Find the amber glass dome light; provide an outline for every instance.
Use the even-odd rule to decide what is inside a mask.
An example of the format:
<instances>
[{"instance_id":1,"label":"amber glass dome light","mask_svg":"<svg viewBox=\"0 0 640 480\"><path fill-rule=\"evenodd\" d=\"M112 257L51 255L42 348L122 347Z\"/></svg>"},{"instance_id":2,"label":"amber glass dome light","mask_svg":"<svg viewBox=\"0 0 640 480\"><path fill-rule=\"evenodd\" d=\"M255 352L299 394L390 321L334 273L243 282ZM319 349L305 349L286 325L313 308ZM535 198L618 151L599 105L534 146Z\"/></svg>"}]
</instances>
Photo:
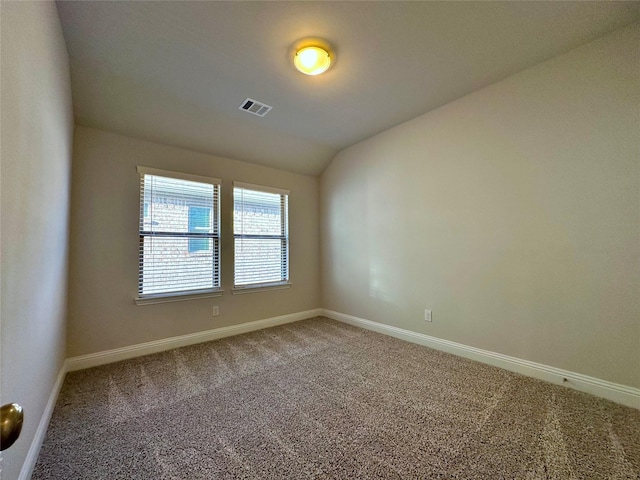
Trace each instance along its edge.
<instances>
[{"instance_id":1,"label":"amber glass dome light","mask_svg":"<svg viewBox=\"0 0 640 480\"><path fill-rule=\"evenodd\" d=\"M332 59L330 53L324 48L317 46L307 46L297 50L294 57L294 64L297 70L306 75L318 75L326 71L330 67Z\"/></svg>"}]
</instances>

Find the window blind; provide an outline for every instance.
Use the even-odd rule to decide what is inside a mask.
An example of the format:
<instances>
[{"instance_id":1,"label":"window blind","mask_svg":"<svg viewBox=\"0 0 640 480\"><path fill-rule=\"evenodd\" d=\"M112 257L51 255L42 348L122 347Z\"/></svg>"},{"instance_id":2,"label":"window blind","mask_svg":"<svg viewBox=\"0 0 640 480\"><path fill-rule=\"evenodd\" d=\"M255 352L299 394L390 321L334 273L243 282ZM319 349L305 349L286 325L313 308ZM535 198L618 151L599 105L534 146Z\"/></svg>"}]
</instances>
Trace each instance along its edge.
<instances>
[{"instance_id":1,"label":"window blind","mask_svg":"<svg viewBox=\"0 0 640 480\"><path fill-rule=\"evenodd\" d=\"M220 246L219 201L220 180L218 179L138 167L140 179L139 264L139 297L166 296L215 290L220 288Z\"/></svg>"},{"instance_id":2,"label":"window blind","mask_svg":"<svg viewBox=\"0 0 640 480\"><path fill-rule=\"evenodd\" d=\"M234 284L236 288L264 286L289 282L289 241L288 218L288 201L289 191L274 188L234 182L234 210L233 215L234 237Z\"/></svg>"}]
</instances>

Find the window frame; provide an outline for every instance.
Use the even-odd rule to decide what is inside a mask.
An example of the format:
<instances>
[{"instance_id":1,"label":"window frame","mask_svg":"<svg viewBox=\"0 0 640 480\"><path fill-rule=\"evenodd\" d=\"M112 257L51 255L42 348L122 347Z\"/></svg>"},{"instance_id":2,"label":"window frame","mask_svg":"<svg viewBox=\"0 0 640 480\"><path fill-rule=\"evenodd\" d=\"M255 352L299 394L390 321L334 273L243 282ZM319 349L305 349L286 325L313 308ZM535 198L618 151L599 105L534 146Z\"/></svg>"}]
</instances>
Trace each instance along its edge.
<instances>
[{"instance_id":1,"label":"window frame","mask_svg":"<svg viewBox=\"0 0 640 480\"><path fill-rule=\"evenodd\" d=\"M136 166L139 177L139 194L138 233L139 239L138 262L138 290L137 295L134 299L135 303L139 305L151 304L221 296L223 292L221 282L221 219L220 212L222 179L140 166ZM144 241L146 237L184 237L197 240L209 240L212 244L213 265L212 272L212 288L171 291L152 293L142 293L144 256ZM144 218L145 207L149 208L145 203L144 180L147 175L214 185L212 205L203 208L211 208L211 216L210 222L214 225L212 233L185 232L155 232L151 230L144 230ZM198 256L197 252L191 252L191 244L187 245L189 253Z\"/></svg>"},{"instance_id":2,"label":"window frame","mask_svg":"<svg viewBox=\"0 0 640 480\"><path fill-rule=\"evenodd\" d=\"M244 182L234 181L232 194L233 206L232 216L233 220L234 251L233 266L233 285L232 294L239 294L265 290L273 290L287 288L291 287L290 276L290 246L289 223L289 202L290 190L273 187L254 184ZM282 271L281 279L276 281L259 282L248 284L237 284L236 261L236 238L257 239L263 239L267 240L280 239L281 243L281 252L280 263ZM236 189L241 189L259 192L276 194L280 195L280 212L281 220L280 235L237 234L235 230L235 217Z\"/></svg>"}]
</instances>

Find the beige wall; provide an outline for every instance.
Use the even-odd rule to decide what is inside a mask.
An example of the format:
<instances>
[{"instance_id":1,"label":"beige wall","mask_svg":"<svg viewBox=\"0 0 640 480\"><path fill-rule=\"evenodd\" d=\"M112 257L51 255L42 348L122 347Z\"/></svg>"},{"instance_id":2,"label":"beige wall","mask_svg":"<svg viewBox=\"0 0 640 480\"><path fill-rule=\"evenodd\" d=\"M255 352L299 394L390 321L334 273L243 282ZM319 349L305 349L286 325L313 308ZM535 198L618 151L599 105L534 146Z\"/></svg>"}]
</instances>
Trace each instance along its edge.
<instances>
[{"instance_id":1,"label":"beige wall","mask_svg":"<svg viewBox=\"0 0 640 480\"><path fill-rule=\"evenodd\" d=\"M321 178L322 303L325 308L457 342L640 388L640 89L639 28L636 24L509 78L340 152ZM433 324L423 321L424 308L433 309Z\"/></svg>"},{"instance_id":2,"label":"beige wall","mask_svg":"<svg viewBox=\"0 0 640 480\"><path fill-rule=\"evenodd\" d=\"M90 128L77 127L75 134L71 221L68 356L86 354L245 322L319 308L319 226L318 179L213 156L134 139ZM222 287L225 291L223 297L141 306L135 305L133 299L137 294L138 254L139 179L135 165L140 165L219 178L223 180L221 197L222 257ZM292 287L284 290L266 291L241 295L232 295L233 273L233 239L231 222L232 180L290 189L290 274ZM220 316L212 317L212 305L220 306Z\"/></svg>"},{"instance_id":3,"label":"beige wall","mask_svg":"<svg viewBox=\"0 0 640 480\"><path fill-rule=\"evenodd\" d=\"M3 452L2 478L17 479L64 359L67 280L67 254L69 191L73 124L68 59L54 2L2 2L1 6L1 190L1 304L0 311L1 379L0 404L15 402L22 404L25 410L25 421L21 437L14 446Z\"/></svg>"}]
</instances>

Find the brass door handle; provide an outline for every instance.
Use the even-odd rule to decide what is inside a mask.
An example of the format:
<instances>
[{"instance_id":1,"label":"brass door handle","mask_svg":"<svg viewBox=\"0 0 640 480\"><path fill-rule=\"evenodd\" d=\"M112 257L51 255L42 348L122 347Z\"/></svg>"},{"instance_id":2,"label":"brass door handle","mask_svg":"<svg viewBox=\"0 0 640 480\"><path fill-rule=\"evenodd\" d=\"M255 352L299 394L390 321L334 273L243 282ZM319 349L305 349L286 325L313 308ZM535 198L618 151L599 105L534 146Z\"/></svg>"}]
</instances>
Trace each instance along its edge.
<instances>
[{"instance_id":1,"label":"brass door handle","mask_svg":"<svg viewBox=\"0 0 640 480\"><path fill-rule=\"evenodd\" d=\"M0 451L9 448L18 438L22 429L23 419L24 416L22 407L19 404L13 403L11 404L7 404L0 407Z\"/></svg>"}]
</instances>

